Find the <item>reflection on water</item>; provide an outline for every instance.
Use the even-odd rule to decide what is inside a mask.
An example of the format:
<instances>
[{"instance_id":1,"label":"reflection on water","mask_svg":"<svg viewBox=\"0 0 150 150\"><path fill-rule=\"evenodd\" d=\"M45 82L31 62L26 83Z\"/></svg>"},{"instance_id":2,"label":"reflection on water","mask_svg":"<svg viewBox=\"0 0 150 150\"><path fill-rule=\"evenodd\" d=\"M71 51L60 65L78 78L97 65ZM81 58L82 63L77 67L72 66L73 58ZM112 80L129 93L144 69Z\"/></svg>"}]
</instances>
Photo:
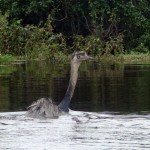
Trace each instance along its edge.
<instances>
[{"instance_id":1,"label":"reflection on water","mask_svg":"<svg viewBox=\"0 0 150 150\"><path fill-rule=\"evenodd\" d=\"M149 91L150 87L150 65L102 65L95 63L83 63L79 70L79 77L77 85L73 99L70 108L74 110L88 111L95 112L107 111L122 112L131 112L150 111L150 95ZM62 99L66 90L68 84L69 76L69 65L63 65L53 64L46 62L32 62L14 66L9 68L9 67L0 66L0 111L11 111L26 110L26 107L32 103L32 102L41 97L51 97L57 103Z\"/></svg>"}]
</instances>

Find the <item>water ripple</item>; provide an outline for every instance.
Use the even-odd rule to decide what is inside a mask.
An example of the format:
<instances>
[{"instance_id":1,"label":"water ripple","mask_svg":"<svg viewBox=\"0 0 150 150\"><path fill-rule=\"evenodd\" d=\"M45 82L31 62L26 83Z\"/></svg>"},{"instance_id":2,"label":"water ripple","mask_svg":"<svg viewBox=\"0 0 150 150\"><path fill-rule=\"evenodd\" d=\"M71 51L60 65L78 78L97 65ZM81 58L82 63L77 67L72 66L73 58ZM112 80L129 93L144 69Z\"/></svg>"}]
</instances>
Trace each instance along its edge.
<instances>
[{"instance_id":1,"label":"water ripple","mask_svg":"<svg viewBox=\"0 0 150 150\"><path fill-rule=\"evenodd\" d=\"M61 116L57 119L48 120L43 120L27 118L24 115L25 112L0 113L0 148L3 150L7 149L18 150L22 149L29 150L27 149L38 150L58 150L62 149L69 150L88 150L119 149L138 150L150 149L150 115L149 113L141 115L137 114L128 114L124 115L111 113L95 113L74 111L70 111L70 115Z\"/></svg>"}]
</instances>

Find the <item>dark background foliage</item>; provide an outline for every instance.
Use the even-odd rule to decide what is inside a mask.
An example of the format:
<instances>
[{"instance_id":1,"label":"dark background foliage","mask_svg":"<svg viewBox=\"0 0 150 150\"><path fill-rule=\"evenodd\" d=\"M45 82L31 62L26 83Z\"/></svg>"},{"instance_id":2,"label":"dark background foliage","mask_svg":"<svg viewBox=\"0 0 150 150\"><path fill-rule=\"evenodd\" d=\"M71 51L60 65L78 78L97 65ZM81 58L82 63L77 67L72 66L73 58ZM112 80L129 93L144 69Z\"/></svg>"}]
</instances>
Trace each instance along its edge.
<instances>
[{"instance_id":1,"label":"dark background foliage","mask_svg":"<svg viewBox=\"0 0 150 150\"><path fill-rule=\"evenodd\" d=\"M117 37L122 37L121 41L125 51L132 51L147 52L150 48L150 11L150 0L83 0L38 0L0 0L0 8L2 15L7 14L8 25L10 26L15 23L19 20L19 25L25 27L28 25L33 25L38 27L43 28L49 19L52 28L52 32L55 34L63 33L62 34L65 38L67 45L71 46L76 45L74 41L83 41L79 44L84 45L87 45L82 43L84 41L96 39L100 40L102 42L96 42L95 47L101 43L101 47L106 48L108 43L113 39L114 43ZM88 39L80 40L75 40L80 36ZM89 38L90 35L93 38Z\"/></svg>"}]
</instances>

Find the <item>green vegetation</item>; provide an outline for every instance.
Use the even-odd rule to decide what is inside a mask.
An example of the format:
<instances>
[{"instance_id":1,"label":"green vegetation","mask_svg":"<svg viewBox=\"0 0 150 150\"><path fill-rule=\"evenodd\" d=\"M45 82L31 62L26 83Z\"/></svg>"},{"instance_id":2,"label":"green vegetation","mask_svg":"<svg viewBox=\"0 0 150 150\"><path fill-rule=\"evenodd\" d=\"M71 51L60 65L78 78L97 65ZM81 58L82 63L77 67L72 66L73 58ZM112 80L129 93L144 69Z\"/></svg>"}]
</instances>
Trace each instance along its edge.
<instances>
[{"instance_id":1,"label":"green vegetation","mask_svg":"<svg viewBox=\"0 0 150 150\"><path fill-rule=\"evenodd\" d=\"M79 0L72 1L48 0L43 1L41 0L28 0L24 1L18 0L0 0L0 11L1 9L0 18L0 63L6 60L7 55L17 56L29 59L39 59L37 60L49 59L53 61L67 61L67 55L77 50L84 50L91 54L100 60L105 60L109 62L109 60L119 61L123 60L126 62L149 62L150 38L150 21L149 17L150 11L150 4L149 0L132 1L132 0L123 1L113 0L115 1L105 0L87 0L83 1Z\"/></svg>"},{"instance_id":2,"label":"green vegetation","mask_svg":"<svg viewBox=\"0 0 150 150\"><path fill-rule=\"evenodd\" d=\"M14 66L0 66L0 78L2 76L6 77L17 70L18 69Z\"/></svg>"},{"instance_id":3,"label":"green vegetation","mask_svg":"<svg viewBox=\"0 0 150 150\"><path fill-rule=\"evenodd\" d=\"M65 51L65 44L63 43L63 39L62 34L53 34L51 25L48 23L43 27L39 27L31 25L25 26L26 27L21 26L19 22L17 23L19 24L16 23L9 26L7 25L0 28L1 29L0 36L0 52L3 54L21 55L26 57L34 59L34 58L43 59L48 58L52 56L52 54L55 55L55 52L61 53L59 52L63 50Z\"/></svg>"},{"instance_id":4,"label":"green vegetation","mask_svg":"<svg viewBox=\"0 0 150 150\"><path fill-rule=\"evenodd\" d=\"M15 59L15 57L9 54L5 54L7 55L0 55L0 64L3 63L3 64L8 63L10 63L14 61Z\"/></svg>"},{"instance_id":5,"label":"green vegetation","mask_svg":"<svg viewBox=\"0 0 150 150\"><path fill-rule=\"evenodd\" d=\"M133 53L129 54L123 55L123 62L126 64L150 64L150 57L149 53L144 54L142 53L138 54L140 53Z\"/></svg>"}]
</instances>

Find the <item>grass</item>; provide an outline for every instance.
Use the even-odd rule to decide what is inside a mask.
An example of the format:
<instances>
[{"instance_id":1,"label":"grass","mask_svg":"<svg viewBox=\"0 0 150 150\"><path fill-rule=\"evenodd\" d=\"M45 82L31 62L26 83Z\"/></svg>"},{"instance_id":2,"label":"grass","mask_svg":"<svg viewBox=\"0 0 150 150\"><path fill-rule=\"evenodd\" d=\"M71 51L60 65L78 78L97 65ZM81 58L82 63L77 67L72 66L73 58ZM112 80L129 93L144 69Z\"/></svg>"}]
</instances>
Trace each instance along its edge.
<instances>
[{"instance_id":1,"label":"grass","mask_svg":"<svg viewBox=\"0 0 150 150\"><path fill-rule=\"evenodd\" d=\"M109 55L97 56L95 57L96 61L104 63L108 63L109 64L113 63L132 64L150 64L150 54L148 53L132 53L128 54L119 54L115 56L113 55ZM36 60L35 57L16 56L14 56L9 54L3 55L0 54L0 64L2 65L15 64L23 62L29 60L35 60L39 61L47 59L53 62L62 63L67 63L69 59L69 54L67 54L67 55L60 51L58 52L57 52L52 55L44 57L40 52L39 56L41 57L36 57Z\"/></svg>"},{"instance_id":2,"label":"grass","mask_svg":"<svg viewBox=\"0 0 150 150\"><path fill-rule=\"evenodd\" d=\"M15 60L15 56L9 55L11 54L1 55L0 53L0 64L7 64L13 62Z\"/></svg>"},{"instance_id":3,"label":"grass","mask_svg":"<svg viewBox=\"0 0 150 150\"><path fill-rule=\"evenodd\" d=\"M0 66L1 66L5 65L3 66L8 65L15 64L19 64L26 61L25 57L21 56L14 56L10 54L6 54L4 55L0 54Z\"/></svg>"},{"instance_id":4,"label":"grass","mask_svg":"<svg viewBox=\"0 0 150 150\"><path fill-rule=\"evenodd\" d=\"M148 53L132 53L128 54L119 54L115 56L113 55L104 55L99 57L99 56L96 57L97 61L99 61L103 63L116 63L131 64L150 64L150 54Z\"/></svg>"},{"instance_id":5,"label":"grass","mask_svg":"<svg viewBox=\"0 0 150 150\"><path fill-rule=\"evenodd\" d=\"M16 66L0 66L0 77L3 76L7 76L12 73L16 71L16 69L17 71Z\"/></svg>"},{"instance_id":6,"label":"grass","mask_svg":"<svg viewBox=\"0 0 150 150\"><path fill-rule=\"evenodd\" d=\"M148 53L142 54L144 53L130 53L132 54L128 54L122 55L124 64L150 64L150 54Z\"/></svg>"}]
</instances>

